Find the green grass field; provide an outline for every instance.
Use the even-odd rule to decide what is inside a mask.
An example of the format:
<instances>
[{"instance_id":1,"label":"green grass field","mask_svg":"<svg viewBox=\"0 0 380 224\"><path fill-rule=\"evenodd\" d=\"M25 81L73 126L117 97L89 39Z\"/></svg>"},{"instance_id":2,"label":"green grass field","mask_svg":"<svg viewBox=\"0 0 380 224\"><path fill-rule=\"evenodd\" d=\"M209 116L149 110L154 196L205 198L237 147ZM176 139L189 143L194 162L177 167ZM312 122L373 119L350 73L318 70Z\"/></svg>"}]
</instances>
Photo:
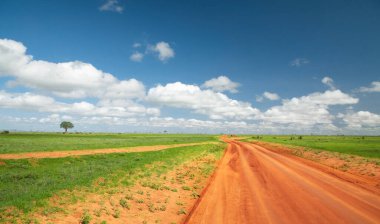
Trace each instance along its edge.
<instances>
[{"instance_id":1,"label":"green grass field","mask_svg":"<svg viewBox=\"0 0 380 224\"><path fill-rule=\"evenodd\" d=\"M4 160L4 164L0 165L0 218L5 209L13 206L26 212L30 211L34 208L43 206L47 204L47 199L62 190L71 190L83 187L94 188L94 181L101 177L105 178L106 187L132 185L137 180L129 177L139 173L144 176L154 175L154 173L145 173L145 165L160 162L160 169L154 172L164 172L172 167L194 158L206 156L211 154L220 157L225 147L222 143L217 145L213 144L194 146L172 148L160 151L156 151L136 153L126 153L60 158L55 159L21 160Z\"/></svg>"},{"instance_id":2,"label":"green grass field","mask_svg":"<svg viewBox=\"0 0 380 224\"><path fill-rule=\"evenodd\" d=\"M112 148L157 145L162 145L199 142L208 141L216 141L218 136L210 135L175 134L78 134L44 133L12 133L10 134L0 134L0 154L9 153L34 152L41 151L51 151L74 150L89 149Z\"/></svg>"},{"instance_id":3,"label":"green grass field","mask_svg":"<svg viewBox=\"0 0 380 224\"><path fill-rule=\"evenodd\" d=\"M86 189L90 191L96 191L95 181L102 177L107 187L128 186L132 185L142 177L164 173L178 165L191 160L209 155L214 155L219 159L226 144L216 145L212 144L172 148L160 151L132 153L125 153L46 159L1 160L0 167L0 224L1 222L1 214L5 214L6 209L12 207L19 209L27 213L41 207L51 209L47 200L56 194L77 189ZM0 135L0 153L13 153L47 151L72 150L106 148L129 147L147 145L160 145L214 141L218 141L219 137L214 135L166 134L69 134L45 133L16 133ZM297 136L285 136L263 135L258 140L257 136L245 136L244 141L260 141L271 142L356 155L374 158L380 158L380 137L342 136ZM147 171L146 165L159 163L159 169Z\"/></svg>"},{"instance_id":4,"label":"green grass field","mask_svg":"<svg viewBox=\"0 0 380 224\"><path fill-rule=\"evenodd\" d=\"M259 140L260 141L279 143L289 145L299 146L330 151L356 155L365 157L376 158L380 158L380 136L302 136L302 139L295 135L289 136L284 135L280 136L270 135L263 135L265 136L260 136L260 140L255 136L245 139L245 141Z\"/></svg>"}]
</instances>

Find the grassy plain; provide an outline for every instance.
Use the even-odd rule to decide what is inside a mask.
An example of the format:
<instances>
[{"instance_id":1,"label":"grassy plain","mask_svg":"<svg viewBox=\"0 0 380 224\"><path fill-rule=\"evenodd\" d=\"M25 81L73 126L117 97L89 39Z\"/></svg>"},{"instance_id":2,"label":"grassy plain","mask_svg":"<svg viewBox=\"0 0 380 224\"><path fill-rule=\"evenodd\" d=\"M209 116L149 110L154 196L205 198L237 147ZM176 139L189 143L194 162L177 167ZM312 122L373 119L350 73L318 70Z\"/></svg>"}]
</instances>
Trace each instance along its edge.
<instances>
[{"instance_id":1,"label":"grassy plain","mask_svg":"<svg viewBox=\"0 0 380 224\"><path fill-rule=\"evenodd\" d=\"M97 134L82 134L42 133L13 133L9 134L0 134L0 154L9 153L35 152L46 151L78 150L85 149L117 148L139 146L162 145L202 142L207 141L215 141L219 137L212 135L178 134Z\"/></svg>"},{"instance_id":2,"label":"grassy plain","mask_svg":"<svg viewBox=\"0 0 380 224\"><path fill-rule=\"evenodd\" d=\"M223 143L217 145L213 144L173 148L160 151L156 151L136 153L128 153L71 157L51 159L41 159L3 160L0 169L0 222L6 220L8 216L17 216L13 211L7 212L9 208L13 207L26 213L33 211L37 208L46 207L46 210L53 209L49 207L49 198L61 192L69 192L75 190L84 188L91 192L97 191L99 185L95 183L100 178L102 179L101 186L108 188L123 186L125 187L132 186L141 179L148 178L155 175L160 175L169 171L175 167L188 161L197 158L201 158L212 155L216 158L220 157L225 146ZM146 167L152 164L160 164L158 168L154 169L147 169ZM212 172L214 163L204 169ZM152 187L160 189L157 185L152 184ZM75 203L75 197L71 203Z\"/></svg>"},{"instance_id":3,"label":"grassy plain","mask_svg":"<svg viewBox=\"0 0 380 224\"><path fill-rule=\"evenodd\" d=\"M254 136L244 139L244 141L250 141L254 140L277 143L288 145L299 146L315 149L319 149L329 151L355 155L372 158L380 158L380 136L312 136L284 135L262 135L258 136Z\"/></svg>"}]
</instances>

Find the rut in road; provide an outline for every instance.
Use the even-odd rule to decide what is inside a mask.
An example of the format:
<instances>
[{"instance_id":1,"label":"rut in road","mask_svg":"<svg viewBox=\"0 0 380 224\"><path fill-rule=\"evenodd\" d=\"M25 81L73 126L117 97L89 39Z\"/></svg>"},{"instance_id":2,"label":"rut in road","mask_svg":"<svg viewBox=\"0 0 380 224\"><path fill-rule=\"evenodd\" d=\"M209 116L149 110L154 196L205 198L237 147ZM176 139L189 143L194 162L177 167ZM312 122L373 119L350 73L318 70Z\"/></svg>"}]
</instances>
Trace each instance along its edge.
<instances>
[{"instance_id":1,"label":"rut in road","mask_svg":"<svg viewBox=\"0 0 380 224\"><path fill-rule=\"evenodd\" d=\"M335 173L335 176L328 174L288 156L279 154L257 145L235 141L229 141L229 145L216 173L202 196L187 217L185 223L203 224L216 223L220 224L229 223L351 223L380 223L380 199L379 192L373 192L362 188L353 183L342 180Z\"/></svg>"}]
</instances>

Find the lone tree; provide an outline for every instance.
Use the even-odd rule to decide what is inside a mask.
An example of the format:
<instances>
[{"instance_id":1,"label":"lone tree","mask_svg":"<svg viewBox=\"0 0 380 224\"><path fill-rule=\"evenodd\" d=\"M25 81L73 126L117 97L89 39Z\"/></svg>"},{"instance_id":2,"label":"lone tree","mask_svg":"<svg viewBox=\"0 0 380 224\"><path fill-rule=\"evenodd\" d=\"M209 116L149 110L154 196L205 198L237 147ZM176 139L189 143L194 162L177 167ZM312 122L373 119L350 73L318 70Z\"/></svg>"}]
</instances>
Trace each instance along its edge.
<instances>
[{"instance_id":1,"label":"lone tree","mask_svg":"<svg viewBox=\"0 0 380 224\"><path fill-rule=\"evenodd\" d=\"M67 133L67 129L72 128L75 126L70 122L66 121L62 121L64 122L61 122L60 127L61 128L65 129L65 133Z\"/></svg>"}]
</instances>

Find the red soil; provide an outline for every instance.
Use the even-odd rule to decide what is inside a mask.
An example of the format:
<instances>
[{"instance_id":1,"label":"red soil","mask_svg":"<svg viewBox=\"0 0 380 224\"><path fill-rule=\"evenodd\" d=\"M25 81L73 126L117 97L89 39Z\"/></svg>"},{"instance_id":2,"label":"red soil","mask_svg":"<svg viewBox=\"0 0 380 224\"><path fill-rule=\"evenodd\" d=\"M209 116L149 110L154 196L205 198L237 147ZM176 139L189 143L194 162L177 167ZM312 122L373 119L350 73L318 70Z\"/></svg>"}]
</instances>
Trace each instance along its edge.
<instances>
[{"instance_id":1,"label":"red soil","mask_svg":"<svg viewBox=\"0 0 380 224\"><path fill-rule=\"evenodd\" d=\"M191 146L205 144L215 144L212 142L203 142L199 143L189 143L181 144L165 145L143 146L124 148L118 148L100 149L78 150L64 151L42 152L19 153L15 154L0 154L0 159L17 159L38 158L57 158L73 156L91 155L96 154L124 153L134 152L155 151L161 150L169 148L179 147L186 146Z\"/></svg>"},{"instance_id":2,"label":"red soil","mask_svg":"<svg viewBox=\"0 0 380 224\"><path fill-rule=\"evenodd\" d=\"M54 208L62 208L65 212L56 212L46 215L42 210L33 214L32 217L39 221L39 223L52 223L56 224L79 223L85 211L92 217L91 223L100 223L105 220L108 223L132 224L151 223L179 223L186 215L178 212L183 209L184 213L189 211L197 199L197 196L207 183L208 176L202 173L202 167L207 164L214 165L217 161L215 157L210 155L210 156L199 157L191 161L187 162L160 176L152 175L149 177L140 177L138 183L132 187L125 187L121 186L109 189L106 185L105 189L92 193L86 191L62 192L65 194L56 195L50 198L50 206ZM146 164L145 171L154 172L155 168L166 165L163 163ZM145 182L154 183L166 188L154 189L141 184ZM100 188L108 183L104 178L99 178L94 184ZM70 198L75 195L78 198L84 198L76 203L70 202ZM121 199L127 200L129 207L122 207L120 203ZM185 190L182 186L188 186L192 190ZM115 217L116 211L119 211L119 217ZM135 177L142 175L142 173L137 172ZM138 199L144 201L139 204Z\"/></svg>"},{"instance_id":3,"label":"red soil","mask_svg":"<svg viewBox=\"0 0 380 224\"><path fill-rule=\"evenodd\" d=\"M380 190L374 186L372 180L367 182L365 178L337 170L332 171L331 168L314 162L251 143L245 143L232 140L226 140L229 145L216 173L200 198L184 222L200 224L216 223L220 224L227 223L352 223L380 223Z\"/></svg>"}]
</instances>

